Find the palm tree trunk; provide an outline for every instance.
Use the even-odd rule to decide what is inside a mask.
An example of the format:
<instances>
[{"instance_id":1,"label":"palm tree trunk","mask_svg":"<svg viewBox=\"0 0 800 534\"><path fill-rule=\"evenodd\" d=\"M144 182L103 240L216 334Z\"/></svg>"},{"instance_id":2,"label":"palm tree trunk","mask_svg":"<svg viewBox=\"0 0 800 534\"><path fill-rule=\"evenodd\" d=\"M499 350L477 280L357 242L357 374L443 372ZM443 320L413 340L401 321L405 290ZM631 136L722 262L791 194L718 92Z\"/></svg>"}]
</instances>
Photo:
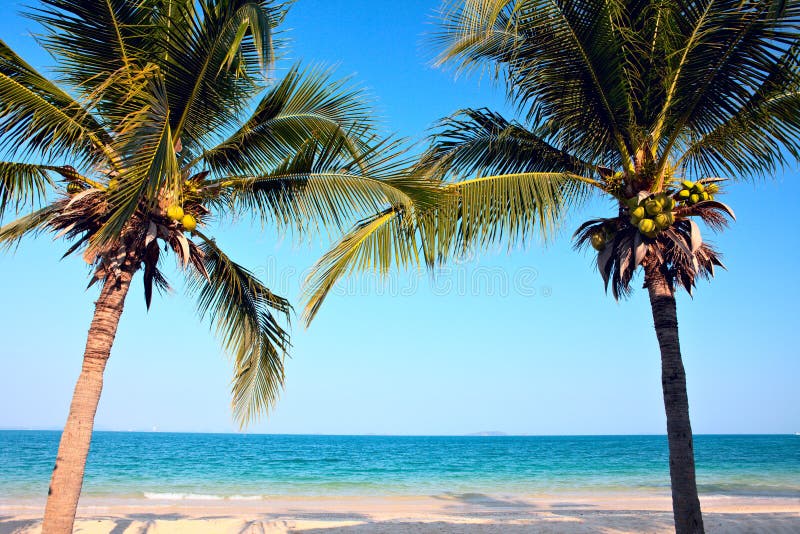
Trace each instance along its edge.
<instances>
[{"instance_id":1,"label":"palm tree trunk","mask_svg":"<svg viewBox=\"0 0 800 534\"><path fill-rule=\"evenodd\" d=\"M662 388L667 421L667 428L674 522L677 534L695 534L704 532L702 516L696 483L692 430L691 430L685 372L681 355L678 332L678 325L674 293L659 266L646 267L646 284L649 294L656 333L660 347L662 364Z\"/></svg>"},{"instance_id":2,"label":"palm tree trunk","mask_svg":"<svg viewBox=\"0 0 800 534\"><path fill-rule=\"evenodd\" d=\"M134 269L129 267L117 276L108 278L95 305L95 311L87 339L82 368L74 391L69 413L61 438L47 498L42 534L68 534L72 531L84 475L84 470L92 435L94 420L103 385L103 375L129 288Z\"/></svg>"}]
</instances>

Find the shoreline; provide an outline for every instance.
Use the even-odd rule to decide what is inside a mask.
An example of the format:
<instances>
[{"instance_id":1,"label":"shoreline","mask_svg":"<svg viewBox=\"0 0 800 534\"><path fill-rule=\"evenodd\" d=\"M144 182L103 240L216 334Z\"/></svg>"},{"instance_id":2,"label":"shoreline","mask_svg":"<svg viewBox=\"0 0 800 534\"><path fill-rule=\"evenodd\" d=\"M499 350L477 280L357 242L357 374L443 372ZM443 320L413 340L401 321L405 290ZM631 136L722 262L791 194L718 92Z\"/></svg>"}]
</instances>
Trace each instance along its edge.
<instances>
[{"instance_id":1,"label":"shoreline","mask_svg":"<svg viewBox=\"0 0 800 534\"><path fill-rule=\"evenodd\" d=\"M449 532L478 533L554 532L575 533L593 532L626 533L673 531L670 495L564 493L556 495L532 495L468 493L425 496L275 496L260 500L178 500L99 498L81 499L75 531L88 534L125 533L248 533L252 532L285 533L298 532L330 534L380 532L388 534ZM700 497L708 532L800 532L800 500L794 498L708 495ZM39 532L43 502L0 501L0 534L31 534Z\"/></svg>"}]
</instances>

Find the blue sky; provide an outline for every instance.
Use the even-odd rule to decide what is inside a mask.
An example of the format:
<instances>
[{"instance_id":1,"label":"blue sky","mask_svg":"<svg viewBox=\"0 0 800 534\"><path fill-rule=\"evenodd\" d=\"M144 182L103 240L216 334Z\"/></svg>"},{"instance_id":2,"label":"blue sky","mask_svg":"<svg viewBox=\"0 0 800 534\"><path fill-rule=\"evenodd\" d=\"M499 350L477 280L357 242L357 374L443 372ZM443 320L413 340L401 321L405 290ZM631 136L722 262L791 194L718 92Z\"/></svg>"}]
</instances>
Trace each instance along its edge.
<instances>
[{"instance_id":1,"label":"blue sky","mask_svg":"<svg viewBox=\"0 0 800 534\"><path fill-rule=\"evenodd\" d=\"M491 430L522 434L628 434L665 432L658 351L645 291L638 289L630 300L618 303L606 296L589 255L571 251L570 234L585 217L610 214L610 205L599 201L571 217L558 239L545 247L537 243L507 255L504 249L452 267L432 284L426 274L403 273L381 286L370 276L352 280L330 298L309 330L294 320L292 358L288 361L286 392L270 416L249 427L250 432L301 433L455 434ZM705 234L723 250L728 271L722 271L712 284L701 282L693 299L681 292L677 304L695 433L787 433L800 431L800 373L796 305L800 298L796 273L798 254L794 204L800 193L797 166L770 181L734 184L727 198L739 219L724 235ZM386 130L419 140L436 119L468 105L507 110L501 94L484 79L453 79L452 73L432 68L423 36L431 31L436 1L298 0L287 21L293 41L290 57L306 63L334 64L341 75L352 75L373 94ZM130 294L108 368L95 428L116 430L233 431L229 392L231 367L205 323L200 323L174 272L175 293L155 300L148 314L139 283ZM0 314L0 428L61 428L78 371L96 290L85 291L88 270L78 257L58 262L65 247L44 236L0 257L0 290L4 305ZM233 258L247 266L300 307L300 282L305 271L325 249L324 239L301 245L244 222L219 228L218 237ZM50 63L28 35L33 24L10 13L0 19L0 36L37 67ZM2 0L3 8L18 9L18 3Z\"/></svg>"}]
</instances>

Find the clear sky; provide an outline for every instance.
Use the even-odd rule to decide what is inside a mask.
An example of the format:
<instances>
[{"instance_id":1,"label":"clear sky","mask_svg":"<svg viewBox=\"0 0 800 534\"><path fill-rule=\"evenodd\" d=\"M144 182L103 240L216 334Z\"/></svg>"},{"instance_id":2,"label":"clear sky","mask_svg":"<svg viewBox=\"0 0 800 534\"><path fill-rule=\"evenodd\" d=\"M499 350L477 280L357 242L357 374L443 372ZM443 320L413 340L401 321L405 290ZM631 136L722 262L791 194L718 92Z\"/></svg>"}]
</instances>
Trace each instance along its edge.
<instances>
[{"instance_id":1,"label":"clear sky","mask_svg":"<svg viewBox=\"0 0 800 534\"><path fill-rule=\"evenodd\" d=\"M659 358L646 292L638 288L630 300L618 303L606 296L590 255L572 252L569 235L585 217L611 214L609 204L597 203L572 216L558 240L545 247L533 243L528 249L487 254L468 264L455 265L432 284L425 274L405 273L380 286L369 276L354 280L332 295L309 330L294 320L292 359L288 360L286 390L274 413L248 428L253 433L454 434L493 430L519 434L628 434L665 432ZM693 299L681 292L677 302L695 433L788 433L800 431L800 380L796 208L800 187L796 166L772 181L735 184L726 199L739 218L727 233L709 237L723 250L729 271L721 271L713 283L700 282ZM484 79L453 79L452 73L431 68L424 35L430 32L437 1L298 0L287 21L293 39L291 57L310 63L336 64L341 75L352 75L373 94L387 130L419 140L436 119L465 106L488 106L507 111L501 95ZM0 428L60 428L65 420L98 290L84 291L89 270L79 257L58 261L66 246L45 236L25 243L16 253L0 254ZM146 312L139 282L131 292L107 370L96 429L233 432L229 391L231 367L205 323L200 323L174 272L175 293L154 300L152 311ZM302 274L325 249L324 240L300 246L247 223L221 227L218 238L233 258L259 273L274 290L288 296L299 310ZM29 36L34 24L15 15L19 3L1 0L0 36L37 67L50 63Z\"/></svg>"}]
</instances>

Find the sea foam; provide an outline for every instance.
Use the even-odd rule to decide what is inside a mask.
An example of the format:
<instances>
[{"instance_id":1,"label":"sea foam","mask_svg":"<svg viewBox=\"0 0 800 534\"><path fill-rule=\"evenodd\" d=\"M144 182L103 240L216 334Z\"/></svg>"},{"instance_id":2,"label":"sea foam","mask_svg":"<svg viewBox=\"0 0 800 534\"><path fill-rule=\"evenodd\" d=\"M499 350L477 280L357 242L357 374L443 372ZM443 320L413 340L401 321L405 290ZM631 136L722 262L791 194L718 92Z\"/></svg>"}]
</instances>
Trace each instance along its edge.
<instances>
[{"instance_id":1,"label":"sea foam","mask_svg":"<svg viewBox=\"0 0 800 534\"><path fill-rule=\"evenodd\" d=\"M209 494L181 493L170 493L148 492L143 493L145 499L154 500L219 500L242 501L256 501L265 498L261 495L232 495L228 496Z\"/></svg>"},{"instance_id":2,"label":"sea foam","mask_svg":"<svg viewBox=\"0 0 800 534\"><path fill-rule=\"evenodd\" d=\"M167 493L143 492L145 499L156 500L222 500L226 497L219 495L184 493Z\"/></svg>"}]
</instances>

